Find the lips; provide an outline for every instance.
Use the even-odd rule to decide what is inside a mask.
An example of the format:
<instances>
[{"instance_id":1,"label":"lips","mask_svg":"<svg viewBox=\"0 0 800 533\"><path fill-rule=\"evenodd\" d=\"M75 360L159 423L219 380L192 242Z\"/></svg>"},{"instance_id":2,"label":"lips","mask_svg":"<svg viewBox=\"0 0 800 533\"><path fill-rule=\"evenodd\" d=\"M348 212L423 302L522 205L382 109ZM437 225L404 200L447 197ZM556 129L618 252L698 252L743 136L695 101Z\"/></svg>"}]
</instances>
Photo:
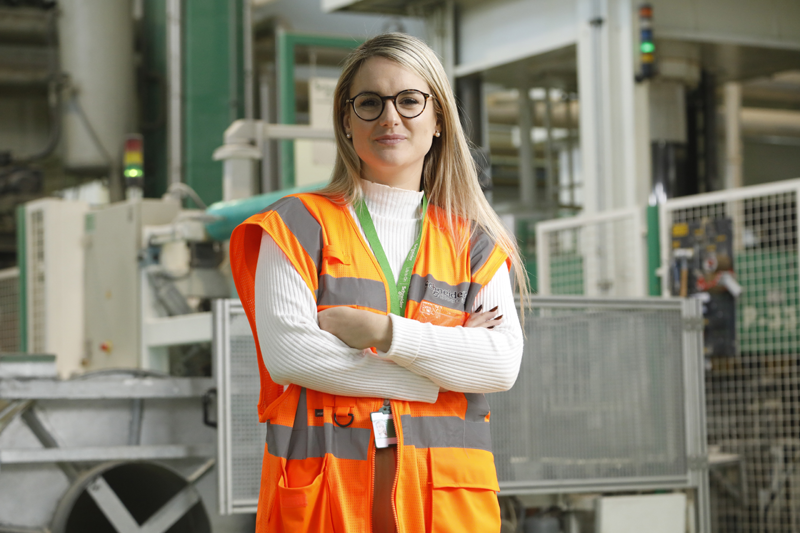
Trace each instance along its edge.
<instances>
[{"instance_id":1,"label":"lips","mask_svg":"<svg viewBox=\"0 0 800 533\"><path fill-rule=\"evenodd\" d=\"M406 140L406 136L398 134L389 134L377 137L374 139L377 143L388 146L395 145L405 140Z\"/></svg>"}]
</instances>

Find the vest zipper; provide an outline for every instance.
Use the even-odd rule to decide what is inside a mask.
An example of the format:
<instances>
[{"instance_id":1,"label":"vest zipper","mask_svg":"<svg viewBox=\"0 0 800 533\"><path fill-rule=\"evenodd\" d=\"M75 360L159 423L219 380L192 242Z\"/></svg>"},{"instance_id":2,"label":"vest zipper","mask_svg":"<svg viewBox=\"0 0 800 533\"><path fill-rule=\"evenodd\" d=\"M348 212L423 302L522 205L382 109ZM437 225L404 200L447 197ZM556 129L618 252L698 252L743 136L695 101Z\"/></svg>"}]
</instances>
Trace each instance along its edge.
<instances>
[{"instance_id":1,"label":"vest zipper","mask_svg":"<svg viewBox=\"0 0 800 533\"><path fill-rule=\"evenodd\" d=\"M392 421L394 425L396 435L398 435L398 442L396 446L395 474L392 489L391 501L393 516L395 523L395 528L397 533L400 533L399 522L397 514L395 493L396 493L399 476L400 456L400 443L398 427L394 419ZM384 399L384 405L390 405L390 399Z\"/></svg>"},{"instance_id":2,"label":"vest zipper","mask_svg":"<svg viewBox=\"0 0 800 533\"><path fill-rule=\"evenodd\" d=\"M373 514L374 498L375 480L376 458L376 448L373 438L373 442L370 448L370 454L372 458L371 481L371 486L369 502L369 531L373 531Z\"/></svg>"}]
</instances>

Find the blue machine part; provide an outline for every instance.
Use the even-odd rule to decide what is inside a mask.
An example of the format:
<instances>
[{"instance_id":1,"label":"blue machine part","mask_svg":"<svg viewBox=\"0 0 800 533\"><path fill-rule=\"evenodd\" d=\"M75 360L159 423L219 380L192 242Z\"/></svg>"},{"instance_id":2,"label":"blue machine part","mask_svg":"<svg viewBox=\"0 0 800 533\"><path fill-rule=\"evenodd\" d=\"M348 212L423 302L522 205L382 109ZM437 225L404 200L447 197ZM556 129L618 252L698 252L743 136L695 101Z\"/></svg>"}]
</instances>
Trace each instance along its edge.
<instances>
[{"instance_id":1,"label":"blue machine part","mask_svg":"<svg viewBox=\"0 0 800 533\"><path fill-rule=\"evenodd\" d=\"M229 201L216 202L207 208L206 213L215 217L215 221L207 223L206 230L210 238L219 241L224 241L229 239L234 228L251 216L263 210L283 197L291 194L314 191L323 187L326 183L310 185L286 189L248 198Z\"/></svg>"}]
</instances>

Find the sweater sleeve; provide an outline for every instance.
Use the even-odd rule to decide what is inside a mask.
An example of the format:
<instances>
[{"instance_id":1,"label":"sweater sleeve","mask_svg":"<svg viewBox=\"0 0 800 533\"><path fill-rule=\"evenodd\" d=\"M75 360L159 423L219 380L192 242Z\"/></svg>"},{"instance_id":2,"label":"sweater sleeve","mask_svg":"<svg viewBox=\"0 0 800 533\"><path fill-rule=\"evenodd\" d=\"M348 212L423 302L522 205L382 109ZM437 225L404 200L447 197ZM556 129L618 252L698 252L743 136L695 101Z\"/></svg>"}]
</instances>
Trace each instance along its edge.
<instances>
[{"instance_id":1,"label":"sweater sleeve","mask_svg":"<svg viewBox=\"0 0 800 533\"><path fill-rule=\"evenodd\" d=\"M392 343L389 351L381 355L403 367L428 378L444 389L461 392L485 393L507 390L513 386L519 371L523 349L523 337L516 309L507 266L503 263L490 282L486 284L475 300L475 307L482 305L485 311L498 306L497 314L503 314L503 322L491 330L484 328L445 327L419 322L414 320L392 315Z\"/></svg>"},{"instance_id":2,"label":"sweater sleeve","mask_svg":"<svg viewBox=\"0 0 800 533\"><path fill-rule=\"evenodd\" d=\"M326 393L358 397L376 397L433 403L437 400L439 388L429 378L398 365L390 360L375 357L371 352L351 348L333 335L320 329L317 322L316 304L306 284L271 237L265 232L262 237L255 278L255 312L258 337L264 362L272 378L276 383L284 385L291 383Z\"/></svg>"}]
</instances>

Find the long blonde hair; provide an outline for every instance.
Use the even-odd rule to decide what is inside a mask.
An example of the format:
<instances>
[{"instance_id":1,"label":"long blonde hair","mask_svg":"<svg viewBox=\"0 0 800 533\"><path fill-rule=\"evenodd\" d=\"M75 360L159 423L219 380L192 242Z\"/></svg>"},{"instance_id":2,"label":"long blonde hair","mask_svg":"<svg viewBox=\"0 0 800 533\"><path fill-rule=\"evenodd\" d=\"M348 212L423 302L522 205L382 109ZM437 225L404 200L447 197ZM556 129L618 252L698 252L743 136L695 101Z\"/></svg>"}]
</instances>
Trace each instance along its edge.
<instances>
[{"instance_id":1,"label":"long blonde hair","mask_svg":"<svg viewBox=\"0 0 800 533\"><path fill-rule=\"evenodd\" d=\"M343 119L348 109L346 103L354 78L365 61L372 57L381 57L396 62L425 80L434 95L432 100L442 135L434 139L431 149L425 157L422 175L423 188L430 203L439 207L447 214L447 228L462 251L468 243L471 235L457 231L459 218L471 222L472 233L479 228L495 241L511 259L519 292L523 302L529 292L528 279L517 244L488 202L480 188L477 170L459 119L455 97L445 72L435 53L420 39L401 33L386 33L370 39L355 49L347 59L334 93L333 118L337 153L331 183L318 193L351 203L363 197L360 182L361 162L352 144L346 136Z\"/></svg>"}]
</instances>

